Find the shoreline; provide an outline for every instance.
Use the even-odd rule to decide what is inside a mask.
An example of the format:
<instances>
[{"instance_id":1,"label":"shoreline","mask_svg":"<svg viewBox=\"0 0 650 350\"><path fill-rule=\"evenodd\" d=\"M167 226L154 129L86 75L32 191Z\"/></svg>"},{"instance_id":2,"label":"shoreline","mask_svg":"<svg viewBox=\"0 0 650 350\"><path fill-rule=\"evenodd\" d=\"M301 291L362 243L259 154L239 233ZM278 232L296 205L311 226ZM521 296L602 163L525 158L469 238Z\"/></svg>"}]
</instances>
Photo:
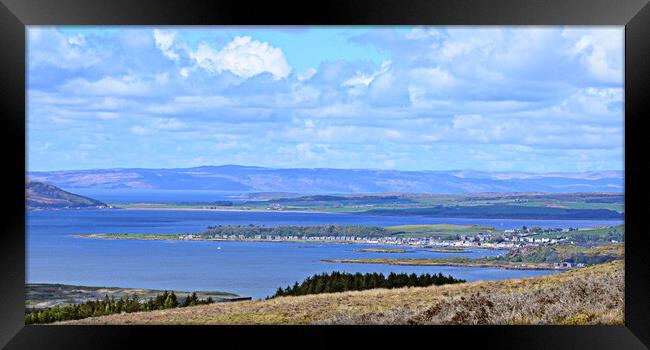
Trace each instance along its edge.
<instances>
[{"instance_id":1,"label":"shoreline","mask_svg":"<svg viewBox=\"0 0 650 350\"><path fill-rule=\"evenodd\" d=\"M341 244L358 245L385 246L406 247L424 249L426 250L426 246L402 244L390 244L352 241L316 240L285 240L247 239L211 238L202 238L182 239L171 237L159 237L162 235L168 235L172 236L177 234L163 234L159 235L153 234L141 234L144 235L151 235L151 238L122 236L126 234L73 234L67 235L74 238L89 239L124 240L159 241L178 241L182 242L193 241L212 241L233 242L288 243L303 243L326 244ZM432 251L436 249L434 248L429 252L448 253L469 253L468 249L475 249L496 250L507 251L510 249L478 246L463 246L463 251L443 251L445 246L431 246L434 247L442 247L441 251Z\"/></svg>"},{"instance_id":2,"label":"shoreline","mask_svg":"<svg viewBox=\"0 0 650 350\"><path fill-rule=\"evenodd\" d=\"M143 211L152 210L175 211L203 211L226 212L266 212L275 213L279 212L300 213L305 213L332 214L336 213L330 212L317 211L297 210L283 210L261 209L244 209L238 208L234 209L222 208L206 208L180 207L176 208L164 207L115 207L114 209L124 210ZM342 214L349 214L347 213L339 213Z\"/></svg>"},{"instance_id":3,"label":"shoreline","mask_svg":"<svg viewBox=\"0 0 650 350\"><path fill-rule=\"evenodd\" d=\"M413 266L426 266L457 267L480 268L496 268L510 270L546 270L561 271L572 270L572 268L555 268L553 264L546 263L504 263L476 262L462 262L440 261L436 261L432 259L421 259L421 261L408 261L408 259L326 259L322 259L321 262L336 263L359 264L375 264L390 265Z\"/></svg>"},{"instance_id":4,"label":"shoreline","mask_svg":"<svg viewBox=\"0 0 650 350\"><path fill-rule=\"evenodd\" d=\"M189 290L169 288L118 287L112 286L94 286L49 282L25 282L27 292L25 302L25 309L30 312L61 305L79 304L88 301L101 300L108 296L118 298L135 295L143 300L152 298L166 291L174 292L180 299L187 297L192 293L196 293L199 298L205 299L209 297L213 298L217 302L226 302L243 298L249 298L235 293L216 290Z\"/></svg>"}]
</instances>

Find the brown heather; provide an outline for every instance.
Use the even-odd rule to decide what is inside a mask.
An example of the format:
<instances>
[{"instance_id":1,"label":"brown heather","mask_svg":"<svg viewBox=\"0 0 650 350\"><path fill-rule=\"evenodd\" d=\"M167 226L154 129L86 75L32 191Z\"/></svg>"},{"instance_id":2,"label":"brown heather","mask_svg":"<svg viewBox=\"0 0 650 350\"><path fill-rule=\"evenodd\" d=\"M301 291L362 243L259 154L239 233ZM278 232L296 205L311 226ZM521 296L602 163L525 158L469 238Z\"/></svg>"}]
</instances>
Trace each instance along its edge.
<instances>
[{"instance_id":1,"label":"brown heather","mask_svg":"<svg viewBox=\"0 0 650 350\"><path fill-rule=\"evenodd\" d=\"M379 289L338 293L276 298L270 300L223 303L175 309L105 316L61 323L72 324L572 324L622 324L624 319L624 264L622 260L547 276L497 281L465 283L439 286L392 289Z\"/></svg>"}]
</instances>

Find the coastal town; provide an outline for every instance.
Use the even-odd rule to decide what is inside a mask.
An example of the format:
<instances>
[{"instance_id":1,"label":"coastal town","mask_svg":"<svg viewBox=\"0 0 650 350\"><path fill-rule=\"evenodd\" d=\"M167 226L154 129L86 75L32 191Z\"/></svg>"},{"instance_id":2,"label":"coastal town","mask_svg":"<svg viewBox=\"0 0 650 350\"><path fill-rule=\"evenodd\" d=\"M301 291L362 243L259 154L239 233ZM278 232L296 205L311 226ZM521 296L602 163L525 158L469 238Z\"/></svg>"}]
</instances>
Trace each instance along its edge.
<instances>
[{"instance_id":1,"label":"coastal town","mask_svg":"<svg viewBox=\"0 0 650 350\"><path fill-rule=\"evenodd\" d=\"M419 237L398 237L394 236L376 237L353 235L323 235L319 236L309 235L270 235L257 234L253 235L239 234L224 234L207 237L200 234L191 234L179 235L178 240L203 240L207 239L218 240L290 242L314 242L389 245L420 247L424 248L435 247L479 248L492 249L510 249L525 246L534 246L551 245L561 243L573 244L572 233L589 229L565 228L545 228L535 227L529 228L525 226L519 229L499 230L487 230L473 234L458 234L446 236L434 235ZM611 240L611 243L618 243L618 240ZM553 236L553 238L544 236Z\"/></svg>"}]
</instances>

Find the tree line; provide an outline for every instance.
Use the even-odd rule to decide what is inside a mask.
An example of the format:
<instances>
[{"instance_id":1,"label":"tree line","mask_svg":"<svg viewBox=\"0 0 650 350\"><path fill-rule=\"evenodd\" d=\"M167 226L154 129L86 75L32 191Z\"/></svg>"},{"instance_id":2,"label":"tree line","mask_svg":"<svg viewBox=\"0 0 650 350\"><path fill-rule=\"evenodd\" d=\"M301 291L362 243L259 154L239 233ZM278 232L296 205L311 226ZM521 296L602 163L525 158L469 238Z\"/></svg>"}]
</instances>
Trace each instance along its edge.
<instances>
[{"instance_id":1,"label":"tree line","mask_svg":"<svg viewBox=\"0 0 650 350\"><path fill-rule=\"evenodd\" d=\"M290 236L306 236L310 237L339 236L383 237L391 235L391 232L382 227L376 226L350 225L322 225L300 226L278 226L270 227L251 224L249 225L226 225L210 226L200 235L210 238L223 235L243 235L249 237L257 235Z\"/></svg>"},{"instance_id":2,"label":"tree line","mask_svg":"<svg viewBox=\"0 0 650 350\"><path fill-rule=\"evenodd\" d=\"M80 304L60 305L40 310L34 311L26 315L25 320L25 324L49 323L68 320L76 320L90 317L94 317L120 313L124 312L129 313L134 312L160 310L181 307L210 304L215 301L210 297L206 299L199 299L195 292L188 296L181 302L179 302L174 292L163 291L165 292L154 297L142 302L139 299L137 295L122 297L118 299L105 295L104 300L91 300Z\"/></svg>"},{"instance_id":3,"label":"tree line","mask_svg":"<svg viewBox=\"0 0 650 350\"><path fill-rule=\"evenodd\" d=\"M295 282L293 286L288 286L285 288L278 288L276 292L269 298L273 298L281 296L294 296L311 294L330 293L357 290L357 291L378 288L424 287L426 286L459 283L465 282L465 280L455 278L451 276L444 276L440 273L436 274L422 274L418 276L414 273L410 274L402 273L397 274L392 272L386 276L381 273L368 273L364 274L358 273L353 274L349 273L333 272L331 274L327 273L318 274L307 278L301 283Z\"/></svg>"}]
</instances>

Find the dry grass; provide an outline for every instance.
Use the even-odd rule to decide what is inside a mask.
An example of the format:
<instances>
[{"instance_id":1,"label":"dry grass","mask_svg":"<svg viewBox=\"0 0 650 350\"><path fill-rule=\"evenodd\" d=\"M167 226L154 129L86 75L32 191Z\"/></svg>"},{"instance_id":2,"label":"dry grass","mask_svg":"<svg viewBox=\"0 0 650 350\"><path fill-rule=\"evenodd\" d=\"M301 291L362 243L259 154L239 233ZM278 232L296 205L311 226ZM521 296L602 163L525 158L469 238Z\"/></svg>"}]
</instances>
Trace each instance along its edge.
<instances>
[{"instance_id":1,"label":"dry grass","mask_svg":"<svg viewBox=\"0 0 650 350\"><path fill-rule=\"evenodd\" d=\"M511 324L565 324L569 325L590 324L623 324L624 297L623 276L622 270L620 273L602 274L595 273L578 276L561 284L524 291L493 290L486 292L478 292L458 297L450 297L446 300L429 307L411 308L399 308L383 312L373 312L354 314L341 314L336 317L318 322L325 324L462 324L481 325L494 324L498 325Z\"/></svg>"},{"instance_id":2,"label":"dry grass","mask_svg":"<svg viewBox=\"0 0 650 350\"><path fill-rule=\"evenodd\" d=\"M264 301L250 301L216 304L168 310L115 315L65 322L77 324L619 324L623 323L624 295L624 275L623 260L541 277L485 282L478 282L417 288L383 289L291 297L282 297Z\"/></svg>"}]
</instances>

